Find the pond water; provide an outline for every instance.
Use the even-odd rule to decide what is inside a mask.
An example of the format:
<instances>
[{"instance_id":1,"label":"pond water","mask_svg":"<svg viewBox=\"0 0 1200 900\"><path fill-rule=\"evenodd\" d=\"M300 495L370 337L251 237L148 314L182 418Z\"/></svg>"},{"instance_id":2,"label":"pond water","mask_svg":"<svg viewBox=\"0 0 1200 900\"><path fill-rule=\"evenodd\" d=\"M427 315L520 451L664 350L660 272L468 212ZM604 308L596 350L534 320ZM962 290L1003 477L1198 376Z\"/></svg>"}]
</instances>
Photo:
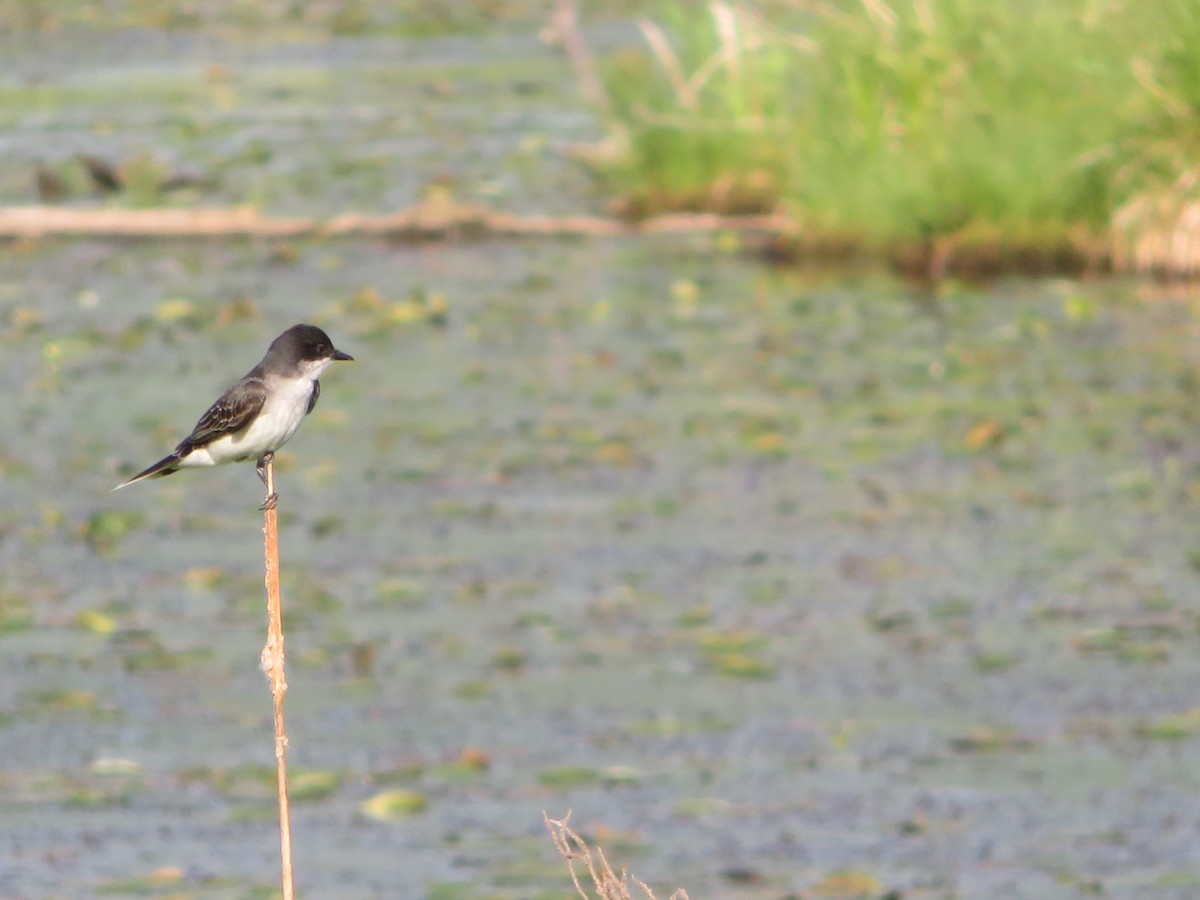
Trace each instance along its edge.
<instances>
[{"instance_id":1,"label":"pond water","mask_svg":"<svg viewBox=\"0 0 1200 900\"><path fill-rule=\"evenodd\" d=\"M189 896L235 896L274 883L269 700L257 662L263 634L260 487L249 466L184 473L111 495L110 487L178 441L214 395L256 361L269 337L297 319L318 321L359 360L328 372L320 406L281 456L280 487L293 773L298 884L313 896L561 897L566 878L542 831L541 813L565 814L646 880L702 896L779 897L847 871L915 895L1067 897L1093 881L1118 896L1193 890L1196 613L1195 311L1191 303L1118 286L1014 283L925 301L883 278L836 283L779 273L704 243L662 241L405 247L359 242L272 246L61 243L6 254L4 264L4 406L2 664L0 889L8 897L153 892L153 873ZM397 821L374 821L359 805L384 790L419 792L427 808Z\"/></svg>"},{"instance_id":2,"label":"pond water","mask_svg":"<svg viewBox=\"0 0 1200 900\"><path fill-rule=\"evenodd\" d=\"M184 473L112 494L110 488L172 447L216 395L257 361L272 336L297 321L315 321L358 360L327 372L319 407L280 456L279 478L297 887L309 897L533 898L570 896L570 881L543 828L542 813L561 816L665 896L764 898L899 893L906 897L1191 897L1197 893L1198 623L1197 296L1127 283L1013 282L923 296L873 273L828 277L771 271L722 238L404 246L386 242L9 244L0 256L0 428L0 667L0 897L269 896L278 887L269 690L257 666L265 629L259 484L250 465ZM371 800L386 792L422 809L382 816Z\"/></svg>"}]
</instances>

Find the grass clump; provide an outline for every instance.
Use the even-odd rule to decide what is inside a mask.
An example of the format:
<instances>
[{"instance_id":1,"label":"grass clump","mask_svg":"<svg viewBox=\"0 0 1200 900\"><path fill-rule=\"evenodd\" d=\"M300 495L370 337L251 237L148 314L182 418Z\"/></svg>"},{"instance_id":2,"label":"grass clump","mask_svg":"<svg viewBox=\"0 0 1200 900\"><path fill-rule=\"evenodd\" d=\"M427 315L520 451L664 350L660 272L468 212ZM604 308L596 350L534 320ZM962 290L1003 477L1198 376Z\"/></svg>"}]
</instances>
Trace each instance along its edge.
<instances>
[{"instance_id":1,"label":"grass clump","mask_svg":"<svg viewBox=\"0 0 1200 900\"><path fill-rule=\"evenodd\" d=\"M713 4L711 24L696 15L697 8L682 4L663 13L663 25L644 19L638 23L650 52L624 51L608 61L603 71L623 152L601 161L602 175L622 197L619 211L635 218L656 212L714 210L725 213L756 213L772 209L789 180L787 137L799 105L788 76L795 49L776 38L763 23L723 3Z\"/></svg>"},{"instance_id":2,"label":"grass clump","mask_svg":"<svg viewBox=\"0 0 1200 900\"><path fill-rule=\"evenodd\" d=\"M1200 273L1200 59L1194 51L1200 41L1200 7L1185 0L1157 0L1146 4L1128 24L1132 47L1129 66L1138 86L1134 123L1122 146L1119 180L1129 187L1114 218L1119 263L1139 270L1195 276Z\"/></svg>"},{"instance_id":3,"label":"grass clump","mask_svg":"<svg viewBox=\"0 0 1200 900\"><path fill-rule=\"evenodd\" d=\"M791 189L804 217L817 225L861 233L871 238L916 238L982 226L1020 235L1072 225L1102 226L1108 209L1101 149L1109 141L1111 105L1119 79L1108 69L1103 37L1084 19L1082 2L986 4L973 0L900 0L889 7L879 2L853 7L844 15L817 18L812 31L816 49L805 72L809 98L796 137L801 164Z\"/></svg>"},{"instance_id":4,"label":"grass clump","mask_svg":"<svg viewBox=\"0 0 1200 900\"><path fill-rule=\"evenodd\" d=\"M743 3L679 4L658 22L641 21L645 49L618 53L600 71L612 99L610 120L618 151L597 166L631 216L692 209L730 213L786 210L809 240L891 249L955 235L970 243L1054 248L1109 234L1118 211L1135 199L1168 187L1194 201L1200 194L1200 7L1182 0L1108 0L1019 0L1000 4L974 0L864 0L843 4L803 3L798 0L749 0Z\"/></svg>"}]
</instances>

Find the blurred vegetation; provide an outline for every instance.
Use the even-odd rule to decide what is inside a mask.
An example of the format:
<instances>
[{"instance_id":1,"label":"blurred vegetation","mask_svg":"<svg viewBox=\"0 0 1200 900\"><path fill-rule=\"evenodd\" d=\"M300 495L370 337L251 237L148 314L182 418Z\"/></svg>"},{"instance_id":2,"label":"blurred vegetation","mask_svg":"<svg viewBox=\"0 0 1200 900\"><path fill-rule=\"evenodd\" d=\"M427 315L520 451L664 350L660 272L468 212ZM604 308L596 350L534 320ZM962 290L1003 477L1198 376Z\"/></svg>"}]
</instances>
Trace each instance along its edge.
<instances>
[{"instance_id":1,"label":"blurred vegetation","mask_svg":"<svg viewBox=\"0 0 1200 900\"><path fill-rule=\"evenodd\" d=\"M596 99L608 137L598 146L571 146L567 152L593 172L611 211L633 220L664 212L785 213L799 237L772 246L783 255L814 246L830 256L876 249L906 272L937 277L949 266L969 270L1074 271L1104 266L1200 275L1200 55L1200 5L1191 0L1012 0L746 0L693 3L676 0L578 0L579 30L607 54L596 65L578 35L561 32L560 0L261 0L13 0L0 4L0 46L26 43L30 34L70 42L97 32L131 30L197 33L234 44L318 43L335 38L410 39L442 35L538 34L570 58L585 94ZM225 64L153 77L124 71L120 88L145 115L159 111L157 147L127 146L129 125L110 110L73 143L112 162L128 190L114 202L144 206L231 202L290 212L317 204L370 212L404 205L423 185L442 184L447 195L495 203L533 168L531 199L538 212L557 212L553 198L585 193L584 177L527 124L504 166L488 159L474 178L463 177L461 160L486 142L433 112L435 98L477 90L480 103L526 109L534 95L569 104L581 102L557 58L523 54L475 69L458 57L408 70L385 61L367 74ZM38 129L38 116L93 115L114 81L52 80L10 87L4 99L23 128ZM31 157L0 176L0 196L58 203L97 196L74 156ZM266 134L240 127L247 108L268 103L280 127ZM329 119L329 133L308 127L313 108L342 109L353 97L355 117ZM422 140L439 148L424 168L412 161ZM445 146L469 148L448 162ZM383 147L403 140L405 158ZM404 103L416 116L394 114Z\"/></svg>"},{"instance_id":2,"label":"blurred vegetation","mask_svg":"<svg viewBox=\"0 0 1200 900\"><path fill-rule=\"evenodd\" d=\"M839 3L763 0L743 3L679 4L666 16L640 22L645 47L618 52L603 62L601 74L612 96L611 130L617 150L595 166L604 183L623 198L623 211L635 216L670 210L762 211L783 203L802 224L828 235L883 242L976 232L1006 238L1053 240L1081 231L1104 233L1122 203L1167 185L1194 192L1200 146L1200 6L1189 0L1019 0L1001 4L972 0L865 0Z\"/></svg>"},{"instance_id":3,"label":"blurred vegetation","mask_svg":"<svg viewBox=\"0 0 1200 900\"><path fill-rule=\"evenodd\" d=\"M0 29L7 31L50 31L64 27L85 27L91 29L145 28L224 33L240 32L260 39L283 36L315 38L359 35L416 37L481 32L498 28L527 30L544 22L554 6L554 0L100 0L98 0L6 0L0 4ZM607 0L603 3L584 4L584 12L590 20L627 17L635 13L654 14L667 3L661 1Z\"/></svg>"}]
</instances>

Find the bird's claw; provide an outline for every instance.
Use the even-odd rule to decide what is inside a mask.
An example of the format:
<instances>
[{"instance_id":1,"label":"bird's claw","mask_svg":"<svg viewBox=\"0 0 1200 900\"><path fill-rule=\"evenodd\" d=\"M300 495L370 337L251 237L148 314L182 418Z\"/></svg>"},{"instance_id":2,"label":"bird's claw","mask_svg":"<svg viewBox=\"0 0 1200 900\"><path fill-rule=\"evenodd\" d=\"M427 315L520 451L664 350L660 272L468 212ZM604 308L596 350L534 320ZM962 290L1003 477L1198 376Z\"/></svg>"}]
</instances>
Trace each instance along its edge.
<instances>
[{"instance_id":1,"label":"bird's claw","mask_svg":"<svg viewBox=\"0 0 1200 900\"><path fill-rule=\"evenodd\" d=\"M278 493L272 493L266 497L265 502L258 508L263 511L274 510L276 507L278 497Z\"/></svg>"},{"instance_id":2,"label":"bird's claw","mask_svg":"<svg viewBox=\"0 0 1200 900\"><path fill-rule=\"evenodd\" d=\"M256 463L256 473L265 486L267 483L267 467L273 460L273 452L267 452Z\"/></svg>"}]
</instances>

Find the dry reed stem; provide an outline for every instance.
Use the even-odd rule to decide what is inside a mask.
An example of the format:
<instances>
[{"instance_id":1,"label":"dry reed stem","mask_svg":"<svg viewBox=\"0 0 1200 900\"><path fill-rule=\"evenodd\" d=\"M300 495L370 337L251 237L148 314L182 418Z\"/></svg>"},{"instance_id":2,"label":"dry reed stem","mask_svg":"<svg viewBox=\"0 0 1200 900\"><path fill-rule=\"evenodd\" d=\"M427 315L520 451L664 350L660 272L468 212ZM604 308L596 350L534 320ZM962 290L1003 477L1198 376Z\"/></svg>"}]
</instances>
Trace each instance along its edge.
<instances>
[{"instance_id":1,"label":"dry reed stem","mask_svg":"<svg viewBox=\"0 0 1200 900\"><path fill-rule=\"evenodd\" d=\"M1135 58L1131 64L1131 72L1142 88L1151 96L1160 103L1170 116L1177 119L1188 120L1194 115L1191 104L1183 100L1164 86L1156 74L1153 66L1148 60L1141 58Z\"/></svg>"},{"instance_id":2,"label":"dry reed stem","mask_svg":"<svg viewBox=\"0 0 1200 900\"><path fill-rule=\"evenodd\" d=\"M582 860L591 879L597 900L635 900L628 883L631 879L647 900L657 900L650 886L623 869L619 877L613 870L601 848L592 849L583 838L568 826L571 811L562 819L552 819L543 811L544 820L556 851L566 860L576 891L583 900L593 900L593 896L582 886L575 861ZM689 900L686 890L680 888L671 894L668 900Z\"/></svg>"},{"instance_id":3,"label":"dry reed stem","mask_svg":"<svg viewBox=\"0 0 1200 900\"><path fill-rule=\"evenodd\" d=\"M267 500L264 512L265 559L265 578L268 606L268 636L261 655L260 664L270 683L274 704L275 750L277 764L277 774L282 881L282 893L284 900L294 900L290 815L287 786L286 751L288 743L284 722L283 702L286 691L284 645L280 591L277 512L271 499L274 494L273 463L269 458L265 467Z\"/></svg>"},{"instance_id":4,"label":"dry reed stem","mask_svg":"<svg viewBox=\"0 0 1200 900\"><path fill-rule=\"evenodd\" d=\"M739 18L742 12L723 2L712 2L709 6L719 44L718 49L704 60L690 76L685 73L680 60L662 29L649 19L639 19L637 23L655 59L672 86L679 106L688 113L695 113L698 109L699 94L714 74L724 68L735 85L741 87L741 61L743 48L750 49L750 43L740 37Z\"/></svg>"},{"instance_id":5,"label":"dry reed stem","mask_svg":"<svg viewBox=\"0 0 1200 900\"><path fill-rule=\"evenodd\" d=\"M871 19L884 30L890 33L897 25L899 18L895 11L882 0L862 0L862 5Z\"/></svg>"},{"instance_id":6,"label":"dry reed stem","mask_svg":"<svg viewBox=\"0 0 1200 900\"><path fill-rule=\"evenodd\" d=\"M566 55L580 87L580 91L585 101L597 107L607 110L613 105L607 89L599 75L590 49L583 39L578 26L577 0L557 0L544 36L547 41L559 44Z\"/></svg>"},{"instance_id":7,"label":"dry reed stem","mask_svg":"<svg viewBox=\"0 0 1200 900\"><path fill-rule=\"evenodd\" d=\"M647 19L639 18L637 24L660 66L671 83L680 106L689 111L695 111L697 107L697 98L691 79L685 76L678 57L662 29L655 23Z\"/></svg>"},{"instance_id":8,"label":"dry reed stem","mask_svg":"<svg viewBox=\"0 0 1200 900\"><path fill-rule=\"evenodd\" d=\"M739 35L738 14L727 2L712 2L709 6L714 22L714 28L719 38L720 48L719 53L735 90L741 90L742 82L741 51L743 43Z\"/></svg>"},{"instance_id":9,"label":"dry reed stem","mask_svg":"<svg viewBox=\"0 0 1200 900\"><path fill-rule=\"evenodd\" d=\"M754 82L744 78L745 62L772 41L782 41L807 52L814 52L818 49L811 40L795 35L787 35L744 9L719 0L708 4L718 48L701 62L690 75L684 71L681 61L661 27L649 20L639 19L638 24L655 60L672 87L681 115L676 117L650 112L641 104L633 106L636 117L646 123L693 129L711 127L726 129L732 127L762 129L772 124L764 121L757 96L749 98L754 111L731 122L727 116L708 124L696 118L701 93L718 72L725 72L736 93L743 93L747 86L756 94Z\"/></svg>"},{"instance_id":10,"label":"dry reed stem","mask_svg":"<svg viewBox=\"0 0 1200 900\"><path fill-rule=\"evenodd\" d=\"M1125 204L1114 216L1113 227L1115 234L1114 265L1116 269L1168 277L1195 278L1200 276L1200 166L1184 170L1172 184L1156 193L1146 193Z\"/></svg>"}]
</instances>

